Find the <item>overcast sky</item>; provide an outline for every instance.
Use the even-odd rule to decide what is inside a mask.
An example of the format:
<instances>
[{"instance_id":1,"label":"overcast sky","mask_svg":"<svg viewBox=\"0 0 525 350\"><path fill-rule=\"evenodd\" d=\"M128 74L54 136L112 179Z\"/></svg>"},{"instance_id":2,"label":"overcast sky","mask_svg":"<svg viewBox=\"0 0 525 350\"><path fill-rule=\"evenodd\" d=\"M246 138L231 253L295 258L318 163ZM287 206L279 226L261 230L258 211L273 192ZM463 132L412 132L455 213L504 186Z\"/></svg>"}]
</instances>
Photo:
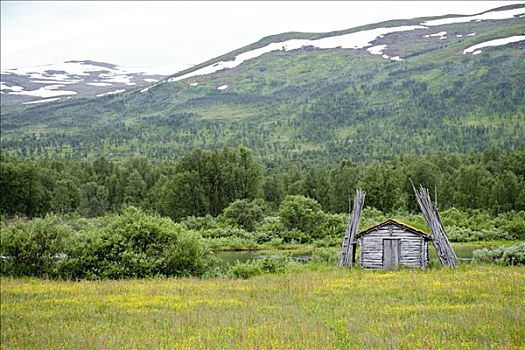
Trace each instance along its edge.
<instances>
[{"instance_id":1,"label":"overcast sky","mask_svg":"<svg viewBox=\"0 0 525 350\"><path fill-rule=\"evenodd\" d=\"M372 1L364 2L302 2L298 1L248 2L169 2L137 1L130 2L88 1L71 2L61 1L51 2L7 1L1 0L1 69L62 62L74 59L88 59L113 63L128 66L154 66L188 64L196 64L258 40L264 36L289 31L323 32L343 29L386 20L450 14L473 14L504 5L519 3L524 1L509 1L385 2Z\"/></svg>"}]
</instances>

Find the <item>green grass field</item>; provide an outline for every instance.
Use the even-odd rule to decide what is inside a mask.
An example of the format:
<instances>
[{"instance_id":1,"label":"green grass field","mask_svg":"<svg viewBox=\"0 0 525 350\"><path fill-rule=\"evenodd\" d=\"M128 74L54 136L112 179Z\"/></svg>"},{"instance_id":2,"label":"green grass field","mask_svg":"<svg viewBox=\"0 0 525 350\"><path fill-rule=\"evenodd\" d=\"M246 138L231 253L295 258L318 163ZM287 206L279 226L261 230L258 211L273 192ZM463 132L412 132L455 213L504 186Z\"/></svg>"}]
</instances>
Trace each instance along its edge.
<instances>
[{"instance_id":1,"label":"green grass field","mask_svg":"<svg viewBox=\"0 0 525 350\"><path fill-rule=\"evenodd\" d=\"M267 275L245 280L219 279L169 279L75 282L1 278L1 349L90 349L97 348L120 349L140 348L205 349L209 348L236 349L455 349L525 349L525 267L463 266L456 270L437 269L389 272L340 270L329 266L305 265L297 271L279 275Z\"/></svg>"}]
</instances>

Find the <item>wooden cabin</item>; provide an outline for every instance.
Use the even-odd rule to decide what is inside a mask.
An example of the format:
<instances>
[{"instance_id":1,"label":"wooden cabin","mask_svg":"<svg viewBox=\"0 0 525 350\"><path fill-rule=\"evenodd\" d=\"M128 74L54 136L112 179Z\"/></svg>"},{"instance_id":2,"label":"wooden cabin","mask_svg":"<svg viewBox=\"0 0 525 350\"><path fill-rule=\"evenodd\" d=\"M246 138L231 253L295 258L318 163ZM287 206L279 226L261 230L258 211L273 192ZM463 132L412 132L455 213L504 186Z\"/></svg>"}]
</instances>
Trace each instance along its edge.
<instances>
[{"instance_id":1,"label":"wooden cabin","mask_svg":"<svg viewBox=\"0 0 525 350\"><path fill-rule=\"evenodd\" d=\"M395 269L401 266L412 268L427 268L429 258L428 249L428 241L431 240L429 236L423 232L394 220L389 220L359 233L356 238L360 246L360 263L362 267L380 269Z\"/></svg>"}]
</instances>

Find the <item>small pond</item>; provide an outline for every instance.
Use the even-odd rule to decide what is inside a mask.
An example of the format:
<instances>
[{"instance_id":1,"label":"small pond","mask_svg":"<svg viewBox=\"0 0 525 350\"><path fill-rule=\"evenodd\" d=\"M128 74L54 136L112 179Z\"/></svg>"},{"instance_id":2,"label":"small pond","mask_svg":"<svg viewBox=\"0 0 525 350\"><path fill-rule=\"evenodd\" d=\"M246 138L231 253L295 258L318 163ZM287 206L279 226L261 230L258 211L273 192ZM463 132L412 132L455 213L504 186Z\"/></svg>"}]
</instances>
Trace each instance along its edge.
<instances>
[{"instance_id":1,"label":"small pond","mask_svg":"<svg viewBox=\"0 0 525 350\"><path fill-rule=\"evenodd\" d=\"M222 265L233 264L237 261L242 263L251 260L262 259L267 257L272 258L277 258L290 257L294 260L302 262L307 262L311 260L313 250L300 249L300 250L265 251L264 250L238 251L218 251L214 253L220 260ZM484 247L486 246L474 243L464 243L460 244L452 244L453 248L461 263L468 263L472 259L473 251ZM436 251L432 244L429 244L430 261L437 261ZM339 253L339 248L334 248L336 252L334 256L335 262Z\"/></svg>"}]
</instances>

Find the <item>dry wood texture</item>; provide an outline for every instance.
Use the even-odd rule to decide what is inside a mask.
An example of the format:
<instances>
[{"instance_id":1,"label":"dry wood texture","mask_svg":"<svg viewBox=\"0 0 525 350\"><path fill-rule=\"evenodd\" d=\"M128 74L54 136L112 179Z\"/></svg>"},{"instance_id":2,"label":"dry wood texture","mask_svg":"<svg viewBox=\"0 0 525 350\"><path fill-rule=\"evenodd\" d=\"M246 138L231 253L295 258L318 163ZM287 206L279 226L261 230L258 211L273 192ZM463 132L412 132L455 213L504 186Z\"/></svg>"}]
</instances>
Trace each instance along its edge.
<instances>
[{"instance_id":1,"label":"dry wood texture","mask_svg":"<svg viewBox=\"0 0 525 350\"><path fill-rule=\"evenodd\" d=\"M445 231L436 206L432 202L428 191L429 190L421 186L418 191L413 185L413 189L419 206L428 224L431 231L431 237L435 247L439 260L443 266L454 267L458 265L458 259L451 246L446 235Z\"/></svg>"},{"instance_id":2,"label":"dry wood texture","mask_svg":"<svg viewBox=\"0 0 525 350\"><path fill-rule=\"evenodd\" d=\"M400 241L400 246L399 265L409 268L425 268L428 264L428 255L426 238L413 232L409 231L405 228L394 223L390 223L359 235L361 249L360 256L360 263L362 267L369 268L378 268L376 269L388 268L385 264L385 258L384 241L390 239L395 239Z\"/></svg>"},{"instance_id":3,"label":"dry wood texture","mask_svg":"<svg viewBox=\"0 0 525 350\"><path fill-rule=\"evenodd\" d=\"M353 265L355 257L356 243L356 236L359 225L360 218L364 203L365 196L365 192L361 189L357 189L352 209L351 216L346 229L342 246L341 256L338 265L338 267L346 266L351 268Z\"/></svg>"}]
</instances>

